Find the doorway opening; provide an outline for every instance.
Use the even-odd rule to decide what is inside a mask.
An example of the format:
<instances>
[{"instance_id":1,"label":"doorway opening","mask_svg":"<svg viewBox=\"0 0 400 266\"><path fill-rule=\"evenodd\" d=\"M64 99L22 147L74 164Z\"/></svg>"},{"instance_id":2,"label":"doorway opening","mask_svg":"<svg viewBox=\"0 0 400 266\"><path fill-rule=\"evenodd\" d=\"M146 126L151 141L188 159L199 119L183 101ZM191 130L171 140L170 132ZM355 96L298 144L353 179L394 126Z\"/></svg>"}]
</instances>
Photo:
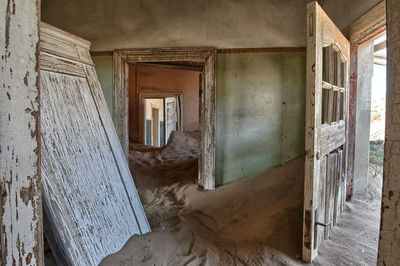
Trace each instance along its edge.
<instances>
[{"instance_id":1,"label":"doorway opening","mask_svg":"<svg viewBox=\"0 0 400 266\"><path fill-rule=\"evenodd\" d=\"M171 70L178 70L193 71L198 73L198 80L197 78L198 89L195 97L195 101L198 105L198 112L193 116L189 110L185 106L191 101L184 94L185 100L184 111L182 115L183 119L183 131L194 131L190 129L197 121L198 127L198 170L197 174L198 184L203 188L209 190L215 188L215 122L216 116L215 112L216 98L215 82L216 52L216 48L151 48L149 49L139 49L119 50L113 51L114 69L114 105L113 103L114 124L126 157L129 159L129 150L131 142L143 143L144 138L140 136L139 123L133 125L132 113L139 113L138 97L133 97L133 104L130 104L129 98L133 96L131 88L136 87L137 79L140 69L158 68L164 71ZM143 93L160 93L160 91L149 85L143 87ZM181 93L183 88L175 88L167 91L170 93ZM187 127L185 121L187 116L192 116L195 121L188 122L191 126ZM170 78L172 82L177 82L169 75L165 75L165 78ZM168 83L164 83L158 88L165 88ZM148 80L150 76L143 76L143 80ZM167 144L169 140L165 140Z\"/></svg>"},{"instance_id":2,"label":"doorway opening","mask_svg":"<svg viewBox=\"0 0 400 266\"><path fill-rule=\"evenodd\" d=\"M148 93L144 94L139 94L139 134L141 143L149 146L160 147L165 146L167 143L169 138L174 131L183 131L183 120L182 116L183 102L183 93L169 94ZM134 138L131 143L135 142Z\"/></svg>"},{"instance_id":3,"label":"doorway opening","mask_svg":"<svg viewBox=\"0 0 400 266\"><path fill-rule=\"evenodd\" d=\"M146 63L129 64L129 85L128 89L129 103L129 164L136 183L141 189L150 189L164 187L178 182L189 183L195 183L197 179L199 151L199 113L200 99L199 95L201 80L202 68L187 67L171 64L165 65Z\"/></svg>"},{"instance_id":4,"label":"doorway opening","mask_svg":"<svg viewBox=\"0 0 400 266\"><path fill-rule=\"evenodd\" d=\"M381 202L382 193L383 169L384 148L385 132L386 90L386 57L387 53L386 48L386 32L385 34L373 40L374 51L373 56L373 73L371 87L371 110L370 127L369 142L370 140L369 153L368 181L367 190L367 199Z\"/></svg>"}]
</instances>

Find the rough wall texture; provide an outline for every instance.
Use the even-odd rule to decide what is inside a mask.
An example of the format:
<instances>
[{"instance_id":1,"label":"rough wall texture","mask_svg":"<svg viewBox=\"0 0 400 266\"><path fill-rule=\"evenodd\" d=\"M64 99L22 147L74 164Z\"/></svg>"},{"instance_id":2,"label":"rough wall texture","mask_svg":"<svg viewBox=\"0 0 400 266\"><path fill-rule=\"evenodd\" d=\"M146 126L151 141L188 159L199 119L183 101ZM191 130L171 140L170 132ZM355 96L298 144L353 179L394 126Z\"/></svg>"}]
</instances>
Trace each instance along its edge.
<instances>
[{"instance_id":1,"label":"rough wall texture","mask_svg":"<svg viewBox=\"0 0 400 266\"><path fill-rule=\"evenodd\" d=\"M216 136L216 185L224 184L272 166L286 162L304 152L305 112L305 53L262 53L252 54L219 54L217 62L217 113Z\"/></svg>"},{"instance_id":2,"label":"rough wall texture","mask_svg":"<svg viewBox=\"0 0 400 266\"><path fill-rule=\"evenodd\" d=\"M96 71L100 82L102 86L102 88L106 101L108 109L109 109L111 113L113 109L113 72L112 74L113 63L112 56L92 56L93 63L94 63L96 67Z\"/></svg>"},{"instance_id":3,"label":"rough wall texture","mask_svg":"<svg viewBox=\"0 0 400 266\"><path fill-rule=\"evenodd\" d=\"M400 33L399 29L400 19L400 0L387 0L387 19L388 65L387 69L388 77L387 82L386 125L386 138L384 160L384 168L381 223L379 249L378 260L378 265L398 265L400 258L400 162L400 82Z\"/></svg>"},{"instance_id":4,"label":"rough wall texture","mask_svg":"<svg viewBox=\"0 0 400 266\"><path fill-rule=\"evenodd\" d=\"M286 162L304 152L305 86L305 52L294 52L292 53L257 53L219 54L217 60L217 110L216 133L216 180L218 186L264 169L271 166ZM103 79L106 83L111 82L112 67L110 64L107 71L98 71L100 81L104 90ZM113 100L106 98L107 102ZM105 90L105 96L109 95ZM107 77L102 77L103 73Z\"/></svg>"},{"instance_id":5,"label":"rough wall texture","mask_svg":"<svg viewBox=\"0 0 400 266\"><path fill-rule=\"evenodd\" d=\"M365 198L366 196L368 175L369 153L370 124L371 108L371 86L373 71L373 41L358 46L357 85L356 108L355 146L354 169L354 180L353 187L354 185L353 195L356 197Z\"/></svg>"},{"instance_id":6,"label":"rough wall texture","mask_svg":"<svg viewBox=\"0 0 400 266\"><path fill-rule=\"evenodd\" d=\"M42 16L44 21L91 41L93 50L112 50L118 48L180 47L185 46L215 46L219 48L236 47L265 47L306 46L306 4L311 0L254 0L250 1L236 0L174 0L117 0L113 1L101 0L42 0ZM325 0L322 7L332 19L342 30L381 0Z\"/></svg>"},{"instance_id":7,"label":"rough wall texture","mask_svg":"<svg viewBox=\"0 0 400 266\"><path fill-rule=\"evenodd\" d=\"M0 265L42 265L42 231L41 208L40 155L39 137L40 129L39 114L38 51L38 41L39 1L9 0L0 2L0 53L1 57L0 80L0 214L0 232L1 250Z\"/></svg>"}]
</instances>

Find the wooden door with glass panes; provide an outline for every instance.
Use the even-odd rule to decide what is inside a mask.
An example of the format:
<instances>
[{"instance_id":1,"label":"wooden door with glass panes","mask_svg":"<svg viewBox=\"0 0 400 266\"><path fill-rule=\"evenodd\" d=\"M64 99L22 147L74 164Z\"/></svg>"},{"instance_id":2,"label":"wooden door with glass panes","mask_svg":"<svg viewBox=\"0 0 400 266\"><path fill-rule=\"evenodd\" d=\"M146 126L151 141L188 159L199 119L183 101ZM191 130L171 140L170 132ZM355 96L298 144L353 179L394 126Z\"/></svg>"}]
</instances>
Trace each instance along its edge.
<instances>
[{"instance_id":1,"label":"wooden door with glass panes","mask_svg":"<svg viewBox=\"0 0 400 266\"><path fill-rule=\"evenodd\" d=\"M348 79L350 46L348 41L315 1L307 5L307 59L306 120L306 149L305 172L303 228L303 260L309 262L318 254L318 248L322 241L329 238L331 228L337 224L338 217L342 211L345 199L347 154L346 150L347 142L348 98Z\"/></svg>"}]
</instances>

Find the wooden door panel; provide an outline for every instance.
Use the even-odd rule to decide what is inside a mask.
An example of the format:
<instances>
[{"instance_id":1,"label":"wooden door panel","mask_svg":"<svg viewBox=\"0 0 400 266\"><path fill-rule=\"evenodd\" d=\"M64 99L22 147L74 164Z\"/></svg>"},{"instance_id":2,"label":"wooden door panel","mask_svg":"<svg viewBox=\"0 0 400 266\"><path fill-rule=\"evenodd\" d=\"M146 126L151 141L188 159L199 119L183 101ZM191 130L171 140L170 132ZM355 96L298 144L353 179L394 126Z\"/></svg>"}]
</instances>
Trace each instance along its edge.
<instances>
[{"instance_id":1,"label":"wooden door panel","mask_svg":"<svg viewBox=\"0 0 400 266\"><path fill-rule=\"evenodd\" d=\"M337 158L337 154L338 153L334 152L328 155L327 164L327 171L326 186L325 209L325 224L328 224L325 228L325 239L329 239L329 233L332 227L332 225L334 214L335 190L336 182L336 170Z\"/></svg>"},{"instance_id":2,"label":"wooden door panel","mask_svg":"<svg viewBox=\"0 0 400 266\"><path fill-rule=\"evenodd\" d=\"M326 222L325 215L325 206L326 188L327 166L327 156L323 156L321 160L320 167L320 173L318 185L318 197L322 200L318 201L318 205L316 210L315 213L315 218L316 222L320 222L324 223ZM315 234L314 241L314 248L317 248L320 243L324 240L325 231L323 227L319 226L315 226L314 230Z\"/></svg>"},{"instance_id":3,"label":"wooden door panel","mask_svg":"<svg viewBox=\"0 0 400 266\"><path fill-rule=\"evenodd\" d=\"M329 237L329 233L333 224L337 224L337 219L343 204L343 194L342 189L346 182L346 176L342 168L346 165L347 125L348 109L347 105L348 99L348 89L349 43L322 9L316 1L307 5L307 62L306 119L306 149L304 195L303 248L303 261L310 262L318 253L318 248L322 237L313 235L323 231L325 240ZM324 204L324 218L321 222L321 204ZM321 187L325 183L325 193L321 193ZM326 167L326 173L320 170Z\"/></svg>"},{"instance_id":4,"label":"wooden door panel","mask_svg":"<svg viewBox=\"0 0 400 266\"><path fill-rule=\"evenodd\" d=\"M168 141L169 137L172 132L172 131L177 130L177 104L176 97L169 97L165 98L165 104L166 116L165 114L166 119L165 123L166 127L165 138L166 136L166 141Z\"/></svg>"},{"instance_id":5,"label":"wooden door panel","mask_svg":"<svg viewBox=\"0 0 400 266\"><path fill-rule=\"evenodd\" d=\"M335 195L334 199L335 199L334 207L334 211L333 224L335 227L337 225L338 217L341 213L342 195L343 184L341 176L342 176L343 172L342 161L343 163L343 152L342 150L338 150L337 155L337 162L335 180Z\"/></svg>"},{"instance_id":6,"label":"wooden door panel","mask_svg":"<svg viewBox=\"0 0 400 266\"><path fill-rule=\"evenodd\" d=\"M346 141L346 123L343 121L339 121L339 123L335 123L332 125L326 125L326 124L321 126L321 135L320 139L321 143L321 156L323 156L338 148L343 145Z\"/></svg>"},{"instance_id":7,"label":"wooden door panel","mask_svg":"<svg viewBox=\"0 0 400 266\"><path fill-rule=\"evenodd\" d=\"M91 60L88 56L89 43L42 22L41 27L41 42L54 44L44 46L40 53L41 111L41 163L44 209L46 218L45 233L60 265L97 265L104 257L119 250L132 235L148 233L150 229L110 116ZM59 46L64 44L68 47L64 50Z\"/></svg>"}]
</instances>

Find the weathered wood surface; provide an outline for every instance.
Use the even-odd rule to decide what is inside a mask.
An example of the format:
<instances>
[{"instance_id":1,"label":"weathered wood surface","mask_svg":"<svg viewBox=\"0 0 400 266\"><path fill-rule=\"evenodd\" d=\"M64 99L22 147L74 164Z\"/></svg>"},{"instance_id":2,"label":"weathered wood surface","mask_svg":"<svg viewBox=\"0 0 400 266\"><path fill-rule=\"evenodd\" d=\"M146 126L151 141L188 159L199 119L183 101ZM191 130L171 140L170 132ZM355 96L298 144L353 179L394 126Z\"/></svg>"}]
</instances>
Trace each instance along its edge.
<instances>
[{"instance_id":1,"label":"weathered wood surface","mask_svg":"<svg viewBox=\"0 0 400 266\"><path fill-rule=\"evenodd\" d=\"M320 166L320 174L316 193L318 193L317 197L320 199L317 204L317 208L315 211L315 221L318 222L322 223L326 223L325 214L325 206L326 189L327 167L327 156L323 156L321 159ZM318 247L324 239L325 231L323 227L321 226L315 226L314 231L314 249Z\"/></svg>"},{"instance_id":2,"label":"weathered wood surface","mask_svg":"<svg viewBox=\"0 0 400 266\"><path fill-rule=\"evenodd\" d=\"M333 225L336 226L338 222L338 218L341 212L342 200L342 195L343 183L342 179L343 169L342 165L343 163L343 152L342 150L338 150L337 155L336 175L335 176L335 189L334 204L334 208Z\"/></svg>"},{"instance_id":3,"label":"weathered wood surface","mask_svg":"<svg viewBox=\"0 0 400 266\"><path fill-rule=\"evenodd\" d=\"M346 140L346 125L344 121L343 120L336 123L331 124L333 125L328 125L326 124L321 126L320 133L321 156L323 156L334 150L338 148L344 144Z\"/></svg>"},{"instance_id":4,"label":"weathered wood surface","mask_svg":"<svg viewBox=\"0 0 400 266\"><path fill-rule=\"evenodd\" d=\"M113 121L119 137L124 152L127 157L129 150L129 97L128 93L129 83L129 64L142 63L159 63L168 62L172 64L176 62L198 63L204 65L204 86L201 94L200 105L200 118L199 122L200 140L199 167L198 182L205 189L215 189L215 126L216 114L215 110L216 100L215 74L216 60L216 49L212 48L154 48L152 49L140 49L118 50L114 51L113 55L114 77L114 100Z\"/></svg>"},{"instance_id":5,"label":"weathered wood surface","mask_svg":"<svg viewBox=\"0 0 400 266\"><path fill-rule=\"evenodd\" d=\"M334 215L334 209L336 180L337 162L337 153L333 153L329 154L327 160L327 169L326 186L325 209L325 223L330 223L330 225L326 227L325 228L325 239L329 239L329 234L332 227Z\"/></svg>"},{"instance_id":6,"label":"weathered wood surface","mask_svg":"<svg viewBox=\"0 0 400 266\"><path fill-rule=\"evenodd\" d=\"M383 184L381 218L380 236L378 258L378 265L398 265L400 261L400 200L400 114L400 34L399 30L400 20L400 0L387 0L387 33L388 53L387 84L385 138L386 139L384 157Z\"/></svg>"},{"instance_id":7,"label":"weathered wood surface","mask_svg":"<svg viewBox=\"0 0 400 266\"><path fill-rule=\"evenodd\" d=\"M339 194L335 192L337 177L337 156L334 150L338 148L346 150L347 120L348 108L346 107L348 100L348 81L349 43L343 35L315 1L307 5L307 72L306 79L307 83L306 96L306 150L304 192L303 249L303 261L310 262L318 253L318 247L320 243L313 243L319 240L319 236L313 235L320 230L316 228L316 214L319 218L321 201L325 199L325 222L333 222L333 218L335 197ZM326 178L321 175L321 163L325 161L325 155L327 155ZM324 181L326 185L325 196L320 192L320 186ZM322 113L323 89L326 93L324 107L325 113ZM344 103L342 108L338 94L344 92L343 99ZM327 238L330 226L325 228L325 237ZM338 121L334 121L338 118L342 119Z\"/></svg>"},{"instance_id":8,"label":"weathered wood surface","mask_svg":"<svg viewBox=\"0 0 400 266\"><path fill-rule=\"evenodd\" d=\"M150 229L114 128L92 63L89 56L89 43L43 23L41 28L45 34L41 35L41 43L49 43L41 53L41 65L40 78L42 91L41 96L42 107L41 118L42 133L41 138L41 161L43 192L46 213L54 237L49 237L50 244L59 248L64 255L57 257L61 262L76 265L96 265L106 256L119 250L132 235L148 233ZM58 48L61 44L67 46L67 50ZM70 71L68 65L79 66ZM76 49L71 48L70 44L74 45Z\"/></svg>"},{"instance_id":9,"label":"weathered wood surface","mask_svg":"<svg viewBox=\"0 0 400 266\"><path fill-rule=\"evenodd\" d=\"M352 196L353 190L354 170L355 148L355 138L356 116L357 90L357 77L358 47L351 47L350 52L350 63L349 86L349 91L348 95L349 99L348 108L348 146L347 144L348 152L346 173L347 177L347 181L345 195L346 193L346 200L350 200Z\"/></svg>"},{"instance_id":10,"label":"weathered wood surface","mask_svg":"<svg viewBox=\"0 0 400 266\"><path fill-rule=\"evenodd\" d=\"M382 1L374 7L368 11L355 21L351 25L345 29L345 35L349 40L352 46L355 46L360 44L375 36L378 34L383 33L386 27L386 6L385 1Z\"/></svg>"},{"instance_id":11,"label":"weathered wood surface","mask_svg":"<svg viewBox=\"0 0 400 266\"><path fill-rule=\"evenodd\" d=\"M164 120L165 126L165 136L166 142L172 132L172 131L177 130L177 98L175 97L167 97L164 102L165 106L164 105L165 115L165 122Z\"/></svg>"},{"instance_id":12,"label":"weathered wood surface","mask_svg":"<svg viewBox=\"0 0 400 266\"><path fill-rule=\"evenodd\" d=\"M1 38L0 51L1 57L0 80L0 207L0 244L1 250L0 265L43 265L41 205L40 157L40 146L39 133L40 129L39 114L40 110L39 99L38 71L39 17L39 1L9 0L0 2L0 28Z\"/></svg>"}]
</instances>

